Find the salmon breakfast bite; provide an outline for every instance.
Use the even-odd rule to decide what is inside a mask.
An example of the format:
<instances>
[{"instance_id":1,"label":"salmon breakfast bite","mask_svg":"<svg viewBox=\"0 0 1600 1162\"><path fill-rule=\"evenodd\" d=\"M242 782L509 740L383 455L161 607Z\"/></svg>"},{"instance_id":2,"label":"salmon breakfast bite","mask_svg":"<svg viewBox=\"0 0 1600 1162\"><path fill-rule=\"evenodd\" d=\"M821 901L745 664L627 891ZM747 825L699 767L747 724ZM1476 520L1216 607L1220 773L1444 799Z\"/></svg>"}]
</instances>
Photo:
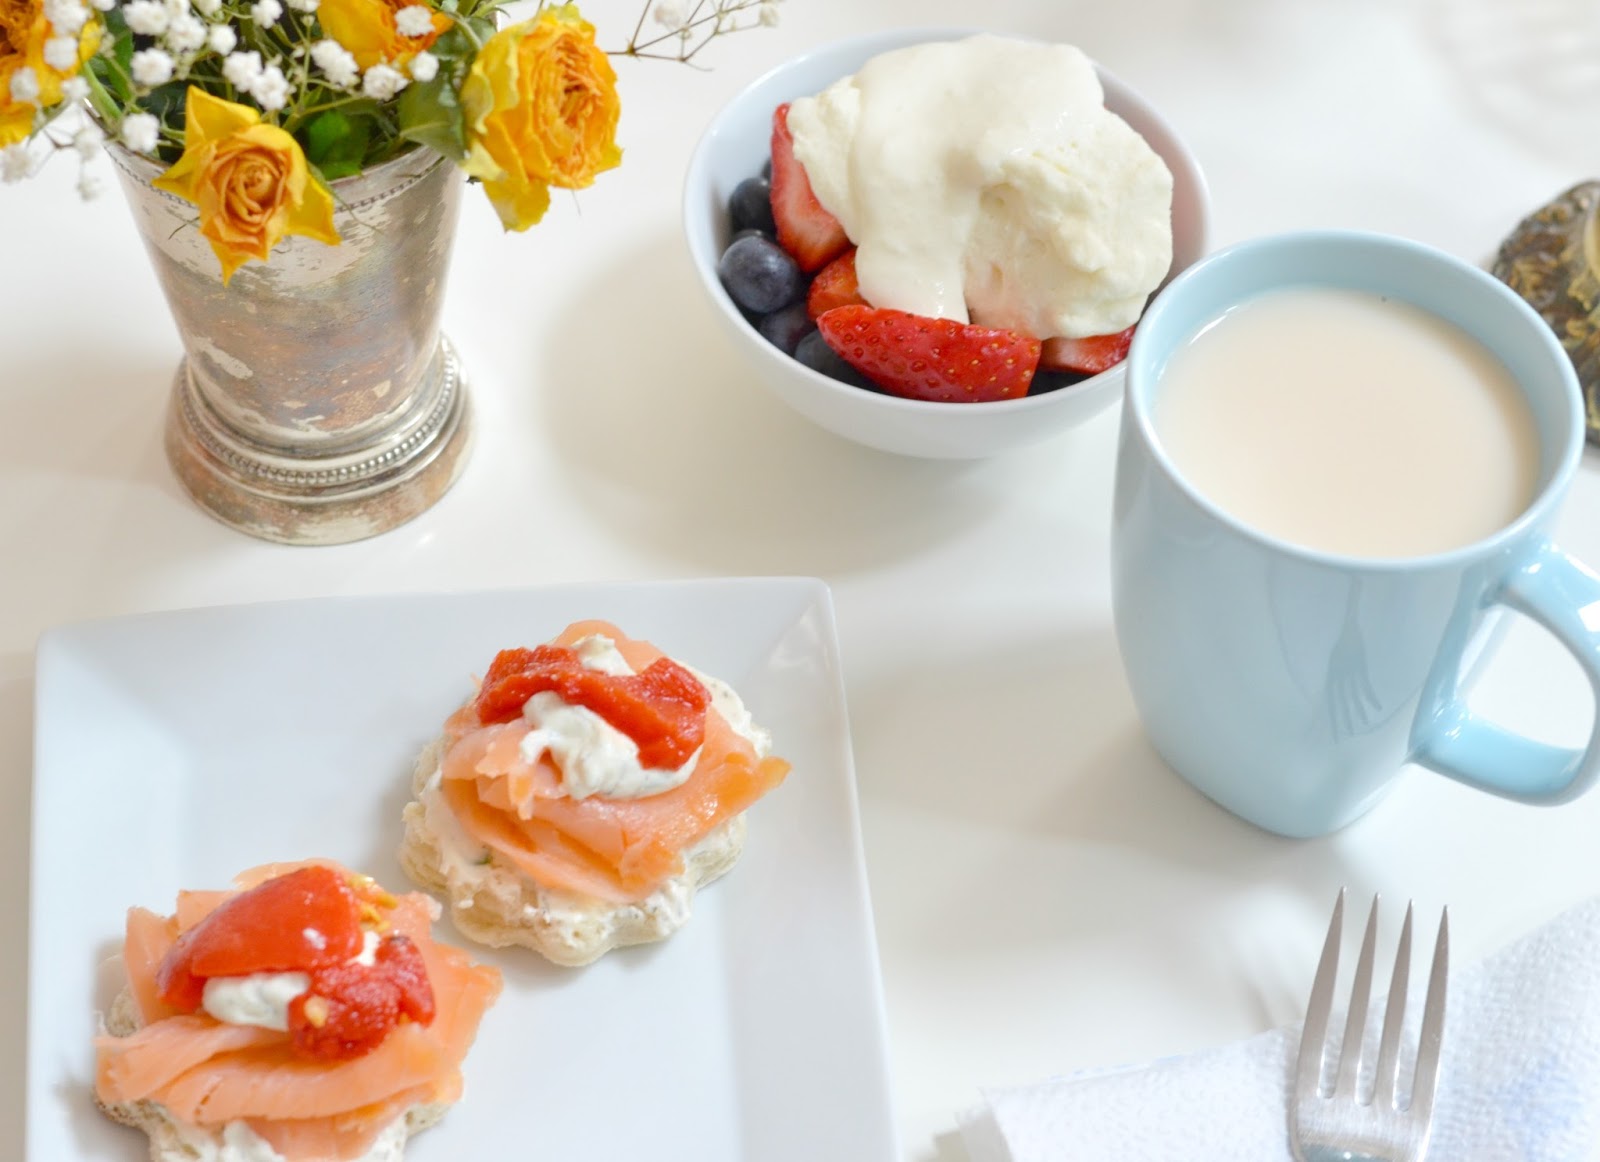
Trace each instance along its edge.
<instances>
[{"instance_id":1,"label":"salmon breakfast bite","mask_svg":"<svg viewBox=\"0 0 1600 1162\"><path fill-rule=\"evenodd\" d=\"M770 754L770 740L727 684L670 659L648 642L629 638L609 622L583 621L571 625L549 644L498 653L473 698L455 712L416 764L400 861L416 883L445 895L455 924L467 937L492 946L524 945L565 966L590 963L612 948L664 939L687 922L696 890L729 870L743 849L746 809L785 778L790 764Z\"/></svg>"},{"instance_id":2,"label":"salmon breakfast bite","mask_svg":"<svg viewBox=\"0 0 1600 1162\"><path fill-rule=\"evenodd\" d=\"M241 873L233 890L180 892L174 914L166 916L135 906L128 913L122 961L128 981L105 1018L105 1033L96 1039L95 1100L104 1114L148 1134L152 1162L235 1159L265 1162L399 1162L409 1136L437 1122L462 1093L461 1065L484 1014L500 993L500 973L431 938L436 903L420 893L392 896L374 881L330 861L270 865Z\"/></svg>"}]
</instances>

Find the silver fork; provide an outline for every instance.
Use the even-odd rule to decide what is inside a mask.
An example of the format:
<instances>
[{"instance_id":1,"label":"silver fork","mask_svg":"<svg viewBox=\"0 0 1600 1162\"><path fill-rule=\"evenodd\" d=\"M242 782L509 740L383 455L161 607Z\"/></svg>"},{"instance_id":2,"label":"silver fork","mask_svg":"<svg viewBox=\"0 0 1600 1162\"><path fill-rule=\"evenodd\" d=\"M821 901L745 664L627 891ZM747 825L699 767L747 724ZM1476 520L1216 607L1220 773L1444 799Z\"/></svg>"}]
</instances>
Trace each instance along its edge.
<instances>
[{"instance_id":1,"label":"silver fork","mask_svg":"<svg viewBox=\"0 0 1600 1162\"><path fill-rule=\"evenodd\" d=\"M1409 1096L1400 1089L1400 1051L1409 968L1413 912L1408 904L1394 967L1370 1091L1357 1085L1372 1057L1363 1048L1371 986L1378 907L1375 896L1363 937L1341 1044L1336 1047L1327 1037L1342 934L1345 892L1340 891L1314 981L1301 1039L1289 1115L1289 1138L1297 1162L1422 1162L1427 1151L1439 1065L1445 1009L1448 962L1448 909L1442 912L1426 996ZM1323 1086L1323 1073L1332 1071L1332 1088Z\"/></svg>"}]
</instances>

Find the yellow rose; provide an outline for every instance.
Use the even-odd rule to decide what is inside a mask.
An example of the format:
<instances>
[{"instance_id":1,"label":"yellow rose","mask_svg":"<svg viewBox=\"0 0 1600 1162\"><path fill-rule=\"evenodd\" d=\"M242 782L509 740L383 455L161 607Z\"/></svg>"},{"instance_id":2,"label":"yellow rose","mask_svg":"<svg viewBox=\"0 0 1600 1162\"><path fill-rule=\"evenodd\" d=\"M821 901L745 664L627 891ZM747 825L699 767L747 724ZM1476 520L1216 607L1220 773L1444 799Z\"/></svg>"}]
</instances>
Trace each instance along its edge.
<instances>
[{"instance_id":1,"label":"yellow rose","mask_svg":"<svg viewBox=\"0 0 1600 1162\"><path fill-rule=\"evenodd\" d=\"M451 26L450 17L436 11L431 13L432 31L422 36L406 36L399 31L395 15L402 7L423 3L423 0L322 0L317 12L323 31L352 54L362 70L379 63L400 64L407 62L419 52L429 48L439 36Z\"/></svg>"},{"instance_id":2,"label":"yellow rose","mask_svg":"<svg viewBox=\"0 0 1600 1162\"><path fill-rule=\"evenodd\" d=\"M496 32L476 56L461 92L469 149L465 172L480 179L506 230L524 230L539 221L550 203L548 187L579 188L590 185L598 173L620 165L621 152L614 142L620 107L615 74L605 54L595 45L594 28L581 17L573 4L546 9L538 18Z\"/></svg>"},{"instance_id":3,"label":"yellow rose","mask_svg":"<svg viewBox=\"0 0 1600 1162\"><path fill-rule=\"evenodd\" d=\"M46 64L44 59L45 45L57 34L43 12L43 0L0 0L0 148L20 141L32 134L36 111L57 105L61 100L61 82L79 71L80 67L98 49L102 28L97 19L89 19L78 34L78 57L72 67L63 71ZM12 98L12 77L22 68L31 69L39 97L32 101L17 101Z\"/></svg>"},{"instance_id":4,"label":"yellow rose","mask_svg":"<svg viewBox=\"0 0 1600 1162\"><path fill-rule=\"evenodd\" d=\"M311 175L302 150L292 136L280 128L262 123L256 110L220 99L191 86L187 89L183 156L153 184L198 206L201 230L221 262L224 285L250 257L266 262L273 247L287 234L303 235L334 246L340 241L333 223L333 200L330 192Z\"/></svg>"}]
</instances>

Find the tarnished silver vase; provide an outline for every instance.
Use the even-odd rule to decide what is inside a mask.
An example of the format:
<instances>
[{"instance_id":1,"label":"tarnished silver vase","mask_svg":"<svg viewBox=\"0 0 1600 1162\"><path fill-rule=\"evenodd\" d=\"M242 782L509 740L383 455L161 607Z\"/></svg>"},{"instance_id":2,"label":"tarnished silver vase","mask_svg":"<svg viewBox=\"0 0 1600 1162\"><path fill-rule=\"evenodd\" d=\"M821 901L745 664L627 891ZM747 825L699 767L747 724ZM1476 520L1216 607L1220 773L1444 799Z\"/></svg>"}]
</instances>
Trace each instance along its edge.
<instances>
[{"instance_id":1,"label":"tarnished silver vase","mask_svg":"<svg viewBox=\"0 0 1600 1162\"><path fill-rule=\"evenodd\" d=\"M418 149L352 178L333 182L339 246L291 235L275 248L268 263L248 262L224 287L218 259L198 229L194 205L151 186L163 167L116 147L114 158L186 352L175 377L166 431L166 452L179 481L201 507L226 524L260 538L294 544L333 544L366 538L408 521L441 498L462 469L471 434L466 385L455 352L438 328L463 179L455 167L431 151Z\"/></svg>"}]
</instances>

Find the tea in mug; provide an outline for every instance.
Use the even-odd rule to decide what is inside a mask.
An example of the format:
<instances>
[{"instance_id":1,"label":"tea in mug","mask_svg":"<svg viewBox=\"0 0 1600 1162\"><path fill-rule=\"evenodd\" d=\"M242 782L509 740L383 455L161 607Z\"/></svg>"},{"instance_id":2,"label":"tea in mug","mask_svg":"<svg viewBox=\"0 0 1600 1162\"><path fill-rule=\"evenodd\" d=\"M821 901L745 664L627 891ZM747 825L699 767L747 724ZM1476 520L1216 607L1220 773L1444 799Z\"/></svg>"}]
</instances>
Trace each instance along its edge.
<instances>
[{"instance_id":1,"label":"tea in mug","mask_svg":"<svg viewBox=\"0 0 1600 1162\"><path fill-rule=\"evenodd\" d=\"M1181 477L1212 503L1262 533L1309 549L1364 558L1407 558L1448 551L1484 539L1516 519L1534 499L1539 469L1539 443L1530 407L1508 369L1477 339L1427 311L1388 296L1330 287L1296 287L1267 293L1231 308L1173 352L1159 378L1152 418L1159 442Z\"/></svg>"}]
</instances>

